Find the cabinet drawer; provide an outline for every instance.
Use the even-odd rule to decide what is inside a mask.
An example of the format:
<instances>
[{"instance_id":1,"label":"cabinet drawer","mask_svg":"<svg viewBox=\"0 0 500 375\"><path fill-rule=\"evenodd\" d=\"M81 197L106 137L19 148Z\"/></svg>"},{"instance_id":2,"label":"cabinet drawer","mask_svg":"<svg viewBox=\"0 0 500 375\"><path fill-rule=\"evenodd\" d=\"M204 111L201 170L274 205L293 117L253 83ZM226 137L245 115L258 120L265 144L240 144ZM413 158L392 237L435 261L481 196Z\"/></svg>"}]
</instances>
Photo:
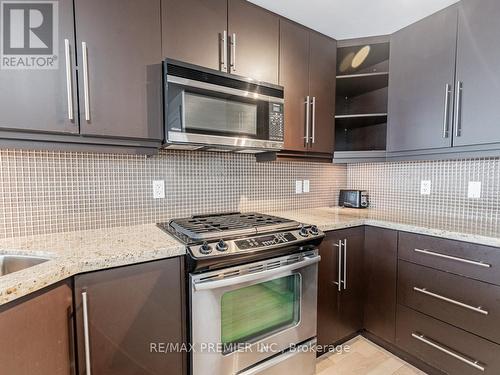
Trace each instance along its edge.
<instances>
[{"instance_id":1,"label":"cabinet drawer","mask_svg":"<svg viewBox=\"0 0 500 375\"><path fill-rule=\"evenodd\" d=\"M408 233L400 232L399 237L398 257L401 259L475 279L495 284L500 286L500 249L486 246L473 244L465 242L442 239L434 237Z\"/></svg>"},{"instance_id":2,"label":"cabinet drawer","mask_svg":"<svg viewBox=\"0 0 500 375\"><path fill-rule=\"evenodd\" d=\"M500 373L500 346L489 341L437 320L398 304L397 315L396 344L402 349L432 366L449 374L471 375L476 374L487 374L496 375Z\"/></svg>"},{"instance_id":3,"label":"cabinet drawer","mask_svg":"<svg viewBox=\"0 0 500 375\"><path fill-rule=\"evenodd\" d=\"M493 285L410 263L400 260L398 264L398 303L407 306L490 340L500 343L500 291L500 287Z\"/></svg>"}]
</instances>

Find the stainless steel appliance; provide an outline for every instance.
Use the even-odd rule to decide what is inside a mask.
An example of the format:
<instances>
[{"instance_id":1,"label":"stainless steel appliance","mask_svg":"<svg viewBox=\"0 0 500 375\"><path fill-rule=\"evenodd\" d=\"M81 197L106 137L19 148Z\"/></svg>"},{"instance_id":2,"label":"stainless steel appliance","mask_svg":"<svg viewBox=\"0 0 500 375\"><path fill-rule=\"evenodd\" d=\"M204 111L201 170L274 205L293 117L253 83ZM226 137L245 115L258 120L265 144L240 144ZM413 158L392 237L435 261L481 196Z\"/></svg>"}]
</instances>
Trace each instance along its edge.
<instances>
[{"instance_id":1,"label":"stainless steel appliance","mask_svg":"<svg viewBox=\"0 0 500 375\"><path fill-rule=\"evenodd\" d=\"M284 92L281 86L261 82L168 59L164 62L165 82L165 106L166 148L199 149L256 153L270 151L278 151L283 148L284 134Z\"/></svg>"},{"instance_id":2,"label":"stainless steel appliance","mask_svg":"<svg viewBox=\"0 0 500 375\"><path fill-rule=\"evenodd\" d=\"M248 375L313 375L315 370L316 315L318 264L320 260L317 247L325 235L315 226L303 225L294 221L273 216L251 213L230 213L220 215L198 216L175 220L158 225L186 243L187 249L187 263L189 271L189 297L191 321L191 344L195 345L191 357L191 373L195 375L210 373L221 375L243 374Z\"/></svg>"},{"instance_id":3,"label":"stainless steel appliance","mask_svg":"<svg viewBox=\"0 0 500 375\"><path fill-rule=\"evenodd\" d=\"M369 205L368 192L363 190L340 190L339 197L339 206L343 207L356 208L367 208Z\"/></svg>"}]
</instances>

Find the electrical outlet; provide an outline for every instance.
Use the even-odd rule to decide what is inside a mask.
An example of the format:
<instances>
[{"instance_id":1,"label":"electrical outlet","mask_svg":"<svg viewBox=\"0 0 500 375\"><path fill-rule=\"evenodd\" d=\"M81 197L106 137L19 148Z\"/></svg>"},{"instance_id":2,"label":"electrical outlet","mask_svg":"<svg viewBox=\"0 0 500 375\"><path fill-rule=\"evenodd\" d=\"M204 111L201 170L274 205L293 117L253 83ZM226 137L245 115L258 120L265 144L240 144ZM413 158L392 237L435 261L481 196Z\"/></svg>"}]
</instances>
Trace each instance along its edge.
<instances>
[{"instance_id":1,"label":"electrical outlet","mask_svg":"<svg viewBox=\"0 0 500 375\"><path fill-rule=\"evenodd\" d=\"M153 183L153 198L156 199L164 199L165 197L165 181L163 180L154 180Z\"/></svg>"},{"instance_id":2,"label":"electrical outlet","mask_svg":"<svg viewBox=\"0 0 500 375\"><path fill-rule=\"evenodd\" d=\"M421 186L420 191L421 195L430 195L431 193L431 181L429 180L422 180L421 182Z\"/></svg>"},{"instance_id":3,"label":"electrical outlet","mask_svg":"<svg viewBox=\"0 0 500 375\"><path fill-rule=\"evenodd\" d=\"M310 181L308 180L303 180L303 192L305 193L309 193L310 191Z\"/></svg>"},{"instance_id":4,"label":"electrical outlet","mask_svg":"<svg viewBox=\"0 0 500 375\"><path fill-rule=\"evenodd\" d=\"M296 180L295 183L295 193L298 194L302 194L303 190L303 185L302 180Z\"/></svg>"},{"instance_id":5,"label":"electrical outlet","mask_svg":"<svg viewBox=\"0 0 500 375\"><path fill-rule=\"evenodd\" d=\"M477 181L469 181L468 188L468 198L474 199L478 199L481 198L481 182Z\"/></svg>"}]
</instances>

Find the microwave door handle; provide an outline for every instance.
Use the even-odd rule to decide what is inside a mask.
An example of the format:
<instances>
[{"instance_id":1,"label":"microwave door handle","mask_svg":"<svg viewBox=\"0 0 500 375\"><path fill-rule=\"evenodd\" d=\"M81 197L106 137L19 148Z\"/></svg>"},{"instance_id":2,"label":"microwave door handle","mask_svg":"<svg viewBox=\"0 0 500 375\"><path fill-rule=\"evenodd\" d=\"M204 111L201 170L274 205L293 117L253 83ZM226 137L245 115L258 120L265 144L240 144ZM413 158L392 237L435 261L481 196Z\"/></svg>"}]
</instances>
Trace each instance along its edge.
<instances>
[{"instance_id":1,"label":"microwave door handle","mask_svg":"<svg viewBox=\"0 0 500 375\"><path fill-rule=\"evenodd\" d=\"M274 276L292 271L301 268L318 263L321 259L320 255L316 255L311 257L307 257L300 261L295 263L264 271L245 275L225 278L220 280L196 282L192 285L195 291L200 291L209 290L231 286L239 284L268 278Z\"/></svg>"}]
</instances>

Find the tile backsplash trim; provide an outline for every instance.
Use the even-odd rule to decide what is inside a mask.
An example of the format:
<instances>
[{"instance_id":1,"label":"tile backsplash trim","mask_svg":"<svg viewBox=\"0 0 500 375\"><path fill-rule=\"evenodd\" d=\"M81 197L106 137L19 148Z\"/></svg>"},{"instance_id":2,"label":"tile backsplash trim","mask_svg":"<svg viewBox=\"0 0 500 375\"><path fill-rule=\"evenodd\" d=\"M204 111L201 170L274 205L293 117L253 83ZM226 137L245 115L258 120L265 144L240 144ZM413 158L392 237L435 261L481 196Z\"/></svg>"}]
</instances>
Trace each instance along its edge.
<instances>
[{"instance_id":1,"label":"tile backsplash trim","mask_svg":"<svg viewBox=\"0 0 500 375\"><path fill-rule=\"evenodd\" d=\"M257 163L253 155L208 152L164 151L154 157L62 152L2 150L0 156L0 238L78 230L91 229L159 222L175 217L225 211L259 211L284 210L335 205L338 198L338 191L346 185L346 166L287 161L268 163ZM165 180L166 199L153 199L152 180ZM311 193L295 195L295 180L310 180Z\"/></svg>"}]
</instances>

